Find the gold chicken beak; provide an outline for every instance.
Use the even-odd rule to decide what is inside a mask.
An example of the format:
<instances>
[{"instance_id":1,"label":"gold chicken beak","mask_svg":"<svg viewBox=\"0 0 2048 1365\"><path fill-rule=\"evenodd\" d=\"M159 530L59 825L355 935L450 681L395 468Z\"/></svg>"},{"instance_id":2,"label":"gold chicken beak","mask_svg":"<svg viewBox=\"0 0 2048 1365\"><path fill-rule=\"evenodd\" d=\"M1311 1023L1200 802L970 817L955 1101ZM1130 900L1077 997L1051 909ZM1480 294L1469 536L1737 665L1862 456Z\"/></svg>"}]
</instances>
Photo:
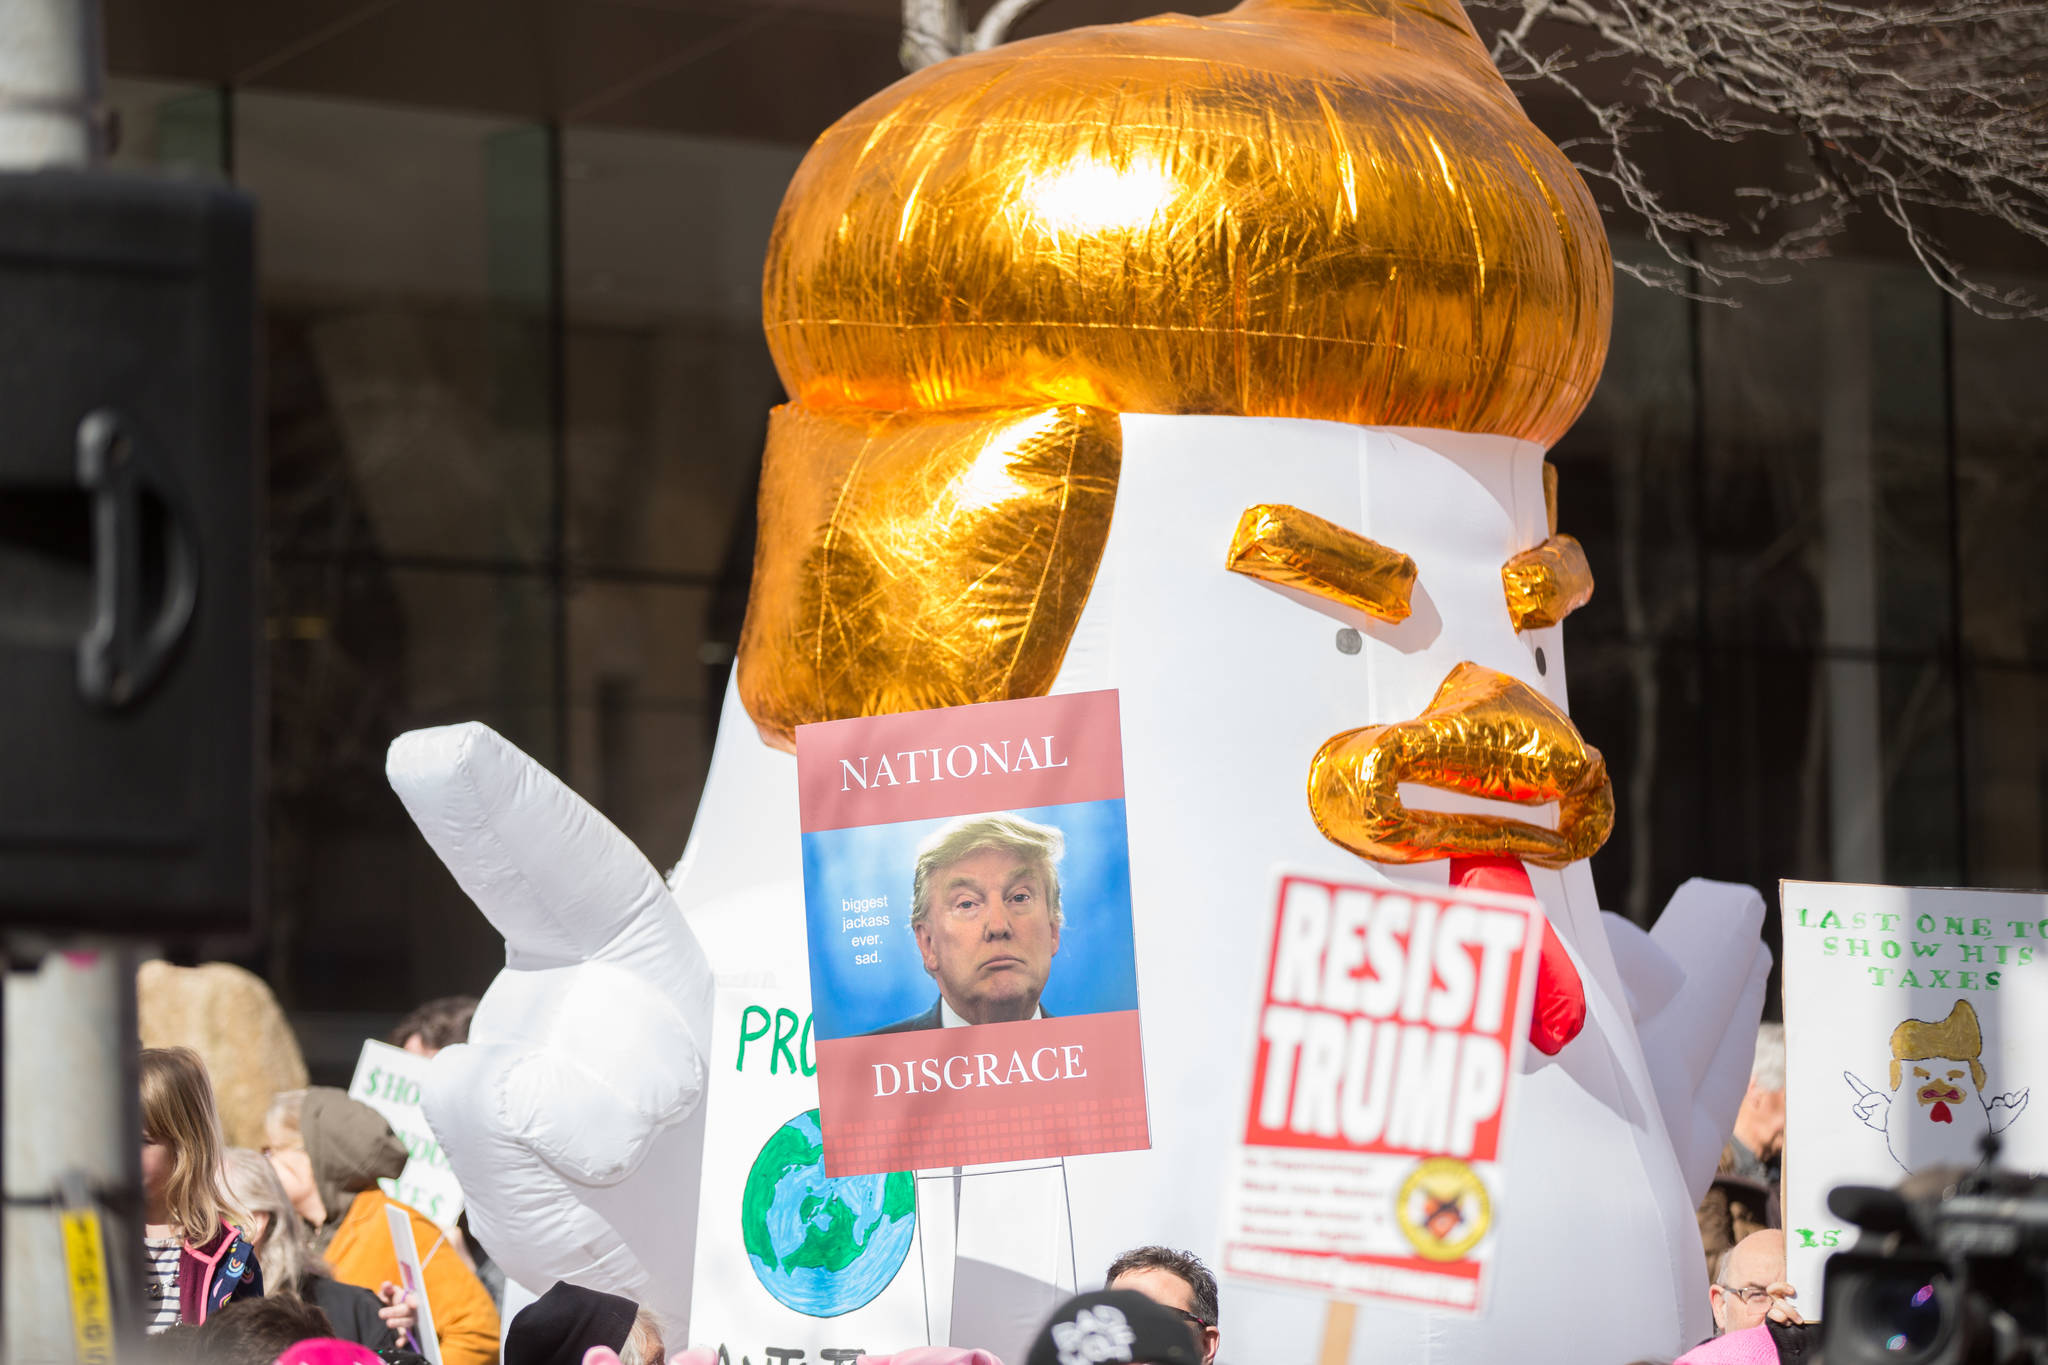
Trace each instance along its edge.
<instances>
[{"instance_id":1,"label":"gold chicken beak","mask_svg":"<svg viewBox=\"0 0 2048 1365\"><path fill-rule=\"evenodd\" d=\"M1514 678L1469 662L1456 666L1423 714L1405 722L1345 732L1326 742L1311 763L1308 784L1310 810L1325 837L1363 857L1384 863L1409 863L1458 856L1507 856L1555 869L1591 855L1611 833L1614 813L1610 781L1600 752L1584 742L1567 716L1541 695ZM1555 802L1560 809L1555 831L1506 816L1409 810L1398 791L1403 782L1521 805Z\"/></svg>"},{"instance_id":2,"label":"gold chicken beak","mask_svg":"<svg viewBox=\"0 0 2048 1365\"><path fill-rule=\"evenodd\" d=\"M1227 14L1072 30L929 66L865 102L823 134L794 177L771 238L762 299L767 338L791 403L774 414L764 460L755 579L737 665L739 694L768 744L791 748L795 726L813 721L1043 694L1057 674L1107 540L1121 458L1120 413L1235 414L1444 429L1553 443L1587 404L1605 358L1612 264L1593 200L1561 152L1526 120L1456 0L1248 0ZM1233 546L1234 567L1391 611L1403 610L1415 568L1396 549L1346 562L1349 531L1293 514ZM1517 625L1556 621L1591 590L1576 543L1555 535L1503 569ZM1457 851L1448 827L1403 846ZM1383 763L1350 790L1376 801ZM1458 774L1487 767L1470 745ZM1317 812L1327 831L1361 822ZM1542 733L1569 734L1560 713Z\"/></svg>"}]
</instances>

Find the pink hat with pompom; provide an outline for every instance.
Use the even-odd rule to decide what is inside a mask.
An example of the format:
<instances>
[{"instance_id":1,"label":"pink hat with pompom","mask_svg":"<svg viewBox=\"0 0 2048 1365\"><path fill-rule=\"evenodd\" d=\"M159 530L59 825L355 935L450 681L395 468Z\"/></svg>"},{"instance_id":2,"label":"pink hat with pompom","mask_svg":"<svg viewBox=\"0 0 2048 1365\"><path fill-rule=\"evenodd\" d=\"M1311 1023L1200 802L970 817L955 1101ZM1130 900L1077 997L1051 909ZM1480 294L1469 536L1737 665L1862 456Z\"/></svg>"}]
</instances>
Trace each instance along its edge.
<instances>
[{"instance_id":1,"label":"pink hat with pompom","mask_svg":"<svg viewBox=\"0 0 2048 1365\"><path fill-rule=\"evenodd\" d=\"M333 1338L315 1338L294 1344L276 1358L275 1365L382 1365L380 1358L366 1347L355 1343Z\"/></svg>"},{"instance_id":2,"label":"pink hat with pompom","mask_svg":"<svg viewBox=\"0 0 2048 1365\"><path fill-rule=\"evenodd\" d=\"M1002 1365L1001 1361L989 1352L950 1347L921 1347L899 1352L891 1356L861 1356L856 1365ZM717 1353L702 1347L672 1354L669 1365L716 1365ZM594 1347L586 1354L583 1365L618 1365L618 1356L606 1347Z\"/></svg>"}]
</instances>

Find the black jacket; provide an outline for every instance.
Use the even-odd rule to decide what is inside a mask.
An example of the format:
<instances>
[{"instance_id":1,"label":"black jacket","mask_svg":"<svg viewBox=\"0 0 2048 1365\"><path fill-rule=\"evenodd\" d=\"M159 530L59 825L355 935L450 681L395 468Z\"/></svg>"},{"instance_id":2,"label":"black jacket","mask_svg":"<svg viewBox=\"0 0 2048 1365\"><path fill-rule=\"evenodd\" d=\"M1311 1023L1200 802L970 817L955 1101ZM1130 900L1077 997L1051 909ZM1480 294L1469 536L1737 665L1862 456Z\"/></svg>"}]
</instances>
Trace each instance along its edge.
<instances>
[{"instance_id":1,"label":"black jacket","mask_svg":"<svg viewBox=\"0 0 2048 1365\"><path fill-rule=\"evenodd\" d=\"M301 1283L301 1297L327 1313L336 1337L360 1344L375 1352L398 1347L398 1336L379 1316L381 1301L370 1290L336 1281L324 1275L309 1275Z\"/></svg>"},{"instance_id":2,"label":"black jacket","mask_svg":"<svg viewBox=\"0 0 2048 1365\"><path fill-rule=\"evenodd\" d=\"M875 1030L864 1036L878 1036L942 1028L941 1003L936 999L929 1009L917 1015L894 1024Z\"/></svg>"},{"instance_id":3,"label":"black jacket","mask_svg":"<svg viewBox=\"0 0 2048 1365\"><path fill-rule=\"evenodd\" d=\"M935 1000L929 1009L917 1015L894 1024L873 1031L861 1036L878 1036L942 1028L941 1001ZM1045 1010L1041 1002L1038 1013L1045 1018L1053 1017L1050 1012Z\"/></svg>"}]
</instances>

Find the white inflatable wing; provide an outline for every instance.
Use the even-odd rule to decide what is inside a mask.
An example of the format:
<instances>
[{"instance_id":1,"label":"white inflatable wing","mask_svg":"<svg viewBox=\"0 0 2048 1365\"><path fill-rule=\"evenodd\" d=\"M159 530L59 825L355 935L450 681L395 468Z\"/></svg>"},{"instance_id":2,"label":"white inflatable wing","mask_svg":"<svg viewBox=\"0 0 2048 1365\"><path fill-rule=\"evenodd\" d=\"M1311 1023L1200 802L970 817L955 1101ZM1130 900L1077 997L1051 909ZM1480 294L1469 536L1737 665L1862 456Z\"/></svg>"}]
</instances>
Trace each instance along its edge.
<instances>
[{"instance_id":1,"label":"white inflatable wing","mask_svg":"<svg viewBox=\"0 0 2048 1365\"><path fill-rule=\"evenodd\" d=\"M1752 887L1694 878L1678 888L1648 935L1620 921L1609 924L1610 941L1640 938L1648 942L1616 947L1617 966L1654 951L1683 970L1683 983L1658 1006L1641 999L1640 1040L1661 1109L1690 1197L1695 1203L1705 1195L1748 1082L1772 958L1760 935L1764 911L1762 897ZM1652 972L1660 987L1669 985L1667 972Z\"/></svg>"},{"instance_id":2,"label":"white inflatable wing","mask_svg":"<svg viewBox=\"0 0 2048 1365\"><path fill-rule=\"evenodd\" d=\"M1601 919L1630 1014L1638 1026L1656 1017L1678 997L1685 984L1685 969L1635 923L1611 912L1602 912Z\"/></svg>"},{"instance_id":3,"label":"white inflatable wing","mask_svg":"<svg viewBox=\"0 0 2048 1365\"><path fill-rule=\"evenodd\" d=\"M440 1052L429 1071L424 1112L461 1180L476 1236L512 1278L535 1290L562 1279L631 1297L687 1326L703 1133L702 1114L713 993L710 967L659 874L617 828L547 771L486 726L473 723L407 733L393 743L387 761L388 779L432 847L507 943L507 967L482 998L467 1043Z\"/></svg>"}]
</instances>

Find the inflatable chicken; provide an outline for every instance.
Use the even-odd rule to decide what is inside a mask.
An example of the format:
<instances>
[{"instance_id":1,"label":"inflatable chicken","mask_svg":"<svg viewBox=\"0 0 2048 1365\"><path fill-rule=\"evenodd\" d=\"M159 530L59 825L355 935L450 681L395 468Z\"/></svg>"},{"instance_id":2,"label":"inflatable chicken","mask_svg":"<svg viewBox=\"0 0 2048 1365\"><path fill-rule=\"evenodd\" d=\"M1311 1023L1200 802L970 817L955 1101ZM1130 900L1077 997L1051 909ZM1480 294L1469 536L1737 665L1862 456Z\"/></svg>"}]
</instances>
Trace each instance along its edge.
<instances>
[{"instance_id":1,"label":"inflatable chicken","mask_svg":"<svg viewBox=\"0 0 2048 1365\"><path fill-rule=\"evenodd\" d=\"M482 726L415 732L393 745L391 779L436 850L507 940L507 968L477 1010L471 1042L436 1059L426 1108L463 1181L478 1239L529 1290L563 1277L640 1298L683 1322L670 1339L725 1347L733 1360L824 1361L949 1340L1018 1360L1044 1314L1131 1245L1163 1241L1212 1256L1276 865L1439 887L1452 879L1534 892L1552 926L1537 1029L1508 1147L1490 1304L1477 1318L1367 1306L1346 1338L1313 1298L1225 1282L1223 1359L1432 1361L1629 1359L1678 1352L1709 1332L1694 1215L1745 1083L1768 964L1753 890L1688 882L1648 935L1598 908L1586 863L1613 823L1608 774L1569 716L1560 623L1592 590L1578 543L1556 531L1548 448L1586 406L1605 356L1613 271L1594 203L1562 155L1525 119L1454 0L1249 0L1225 15L1076 30L940 63L878 94L824 133L791 183L768 254L763 322L790 398L769 426L752 599L710 775L685 856L666 883L602 817ZM1119 692L1151 1149L1016 1166L826 1181L818 1154L793 731L808 722L1103 688Z\"/></svg>"}]
</instances>

